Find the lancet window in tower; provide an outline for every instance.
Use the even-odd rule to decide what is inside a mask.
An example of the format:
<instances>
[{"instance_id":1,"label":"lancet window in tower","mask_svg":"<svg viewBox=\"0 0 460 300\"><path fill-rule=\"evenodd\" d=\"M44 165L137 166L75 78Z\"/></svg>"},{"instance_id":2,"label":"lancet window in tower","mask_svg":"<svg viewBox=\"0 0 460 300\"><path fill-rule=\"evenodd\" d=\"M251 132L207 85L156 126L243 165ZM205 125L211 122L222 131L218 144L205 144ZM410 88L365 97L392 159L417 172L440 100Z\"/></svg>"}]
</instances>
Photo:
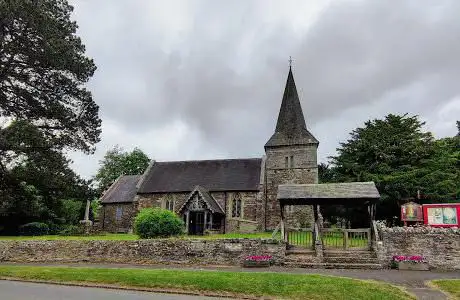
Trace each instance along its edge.
<instances>
[{"instance_id":1,"label":"lancet window in tower","mask_svg":"<svg viewBox=\"0 0 460 300\"><path fill-rule=\"evenodd\" d=\"M294 156L286 156L285 159L285 168L287 169L292 168L290 169L294 168Z\"/></svg>"}]
</instances>

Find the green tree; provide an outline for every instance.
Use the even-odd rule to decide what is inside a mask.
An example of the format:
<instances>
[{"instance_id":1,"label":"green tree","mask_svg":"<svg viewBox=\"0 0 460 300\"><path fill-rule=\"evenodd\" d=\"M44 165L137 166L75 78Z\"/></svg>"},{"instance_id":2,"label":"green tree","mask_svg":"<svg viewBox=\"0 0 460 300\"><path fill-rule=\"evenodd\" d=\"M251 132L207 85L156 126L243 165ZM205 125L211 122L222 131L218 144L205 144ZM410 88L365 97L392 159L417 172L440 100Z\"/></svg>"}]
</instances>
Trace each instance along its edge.
<instances>
[{"instance_id":1,"label":"green tree","mask_svg":"<svg viewBox=\"0 0 460 300\"><path fill-rule=\"evenodd\" d=\"M84 206L84 202L78 200L68 199L64 199L66 200L62 200L61 215L62 220L63 219L64 223L70 225L74 225L78 224L80 220L82 220L84 212L85 207Z\"/></svg>"},{"instance_id":2,"label":"green tree","mask_svg":"<svg viewBox=\"0 0 460 300\"><path fill-rule=\"evenodd\" d=\"M320 163L318 166L318 175L319 183L326 183L335 182L336 178L336 175L335 168L325 163Z\"/></svg>"},{"instance_id":3,"label":"green tree","mask_svg":"<svg viewBox=\"0 0 460 300\"><path fill-rule=\"evenodd\" d=\"M5 144L10 145L17 150L8 152L2 157L3 164L8 166L2 179L0 191L2 195L2 211L3 217L1 222L7 231L14 232L19 225L33 221L38 221L52 223L66 221L65 212L62 208L62 199L73 198L83 200L94 197L94 193L89 186L89 182L81 179L69 166L70 161L65 157L61 151L54 149L52 144L44 138L44 134L33 125L26 121L14 121L4 130Z\"/></svg>"},{"instance_id":4,"label":"green tree","mask_svg":"<svg viewBox=\"0 0 460 300\"><path fill-rule=\"evenodd\" d=\"M69 18L73 9L65 0L45 0L41 1L25 0L0 0L0 117L16 120L27 120L34 125L42 132L46 139L52 141L53 147L60 148L66 147L90 152L99 140L101 122L98 116L98 106L93 100L90 92L84 86L96 69L93 60L85 56L85 48L80 39L76 34L77 24Z\"/></svg>"},{"instance_id":5,"label":"green tree","mask_svg":"<svg viewBox=\"0 0 460 300\"><path fill-rule=\"evenodd\" d=\"M94 145L99 141L101 120L98 115L99 109L91 94L84 86L96 70L93 60L85 56L85 48L80 39L76 34L77 24L70 19L73 8L64 0L5 0L0 2L0 121L0 212L1 216L0 226L13 228L18 222L40 220L55 220L59 218L61 199L73 198L77 194L84 199L89 192L88 183L80 179L69 167L69 162L62 152L69 149L80 150L89 153L94 152Z\"/></svg>"},{"instance_id":6,"label":"green tree","mask_svg":"<svg viewBox=\"0 0 460 300\"><path fill-rule=\"evenodd\" d=\"M431 133L422 131L423 122L419 120L417 116L399 115L389 114L383 119L376 119L365 122L364 127L360 127L352 131L348 140L337 149L338 155L331 157L331 161L334 166L340 181L374 181L381 195L381 201L377 208L377 217L391 221L399 214L398 200L415 196L422 183L415 175L420 169L425 167L434 154L435 148L435 142Z\"/></svg>"},{"instance_id":7,"label":"green tree","mask_svg":"<svg viewBox=\"0 0 460 300\"><path fill-rule=\"evenodd\" d=\"M411 176L417 185L423 196L423 201L430 202L434 202L457 201L460 197L460 136L444 138L435 141L434 146L434 151L432 157L426 162L422 168L415 170Z\"/></svg>"},{"instance_id":8,"label":"green tree","mask_svg":"<svg viewBox=\"0 0 460 300\"><path fill-rule=\"evenodd\" d=\"M99 162L100 166L94 180L97 182L99 192L102 192L106 189L121 175L139 175L143 173L149 165L150 159L143 151L137 148L130 152L127 152L117 145L112 149L107 151L103 159Z\"/></svg>"}]
</instances>

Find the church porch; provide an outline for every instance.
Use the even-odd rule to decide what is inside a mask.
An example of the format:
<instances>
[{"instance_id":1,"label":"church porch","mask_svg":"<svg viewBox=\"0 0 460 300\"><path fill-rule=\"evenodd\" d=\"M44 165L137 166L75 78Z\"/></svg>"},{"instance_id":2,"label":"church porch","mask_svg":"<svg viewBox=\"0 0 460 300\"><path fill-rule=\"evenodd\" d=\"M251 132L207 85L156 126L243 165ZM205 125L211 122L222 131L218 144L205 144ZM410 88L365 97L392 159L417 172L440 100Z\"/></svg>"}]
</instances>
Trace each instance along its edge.
<instances>
[{"instance_id":1,"label":"church porch","mask_svg":"<svg viewBox=\"0 0 460 300\"><path fill-rule=\"evenodd\" d=\"M200 186L196 186L194 190L189 194L186 200L178 212L183 218L186 228L187 235L203 235L209 233L223 233L225 215L222 208L207 190Z\"/></svg>"}]
</instances>

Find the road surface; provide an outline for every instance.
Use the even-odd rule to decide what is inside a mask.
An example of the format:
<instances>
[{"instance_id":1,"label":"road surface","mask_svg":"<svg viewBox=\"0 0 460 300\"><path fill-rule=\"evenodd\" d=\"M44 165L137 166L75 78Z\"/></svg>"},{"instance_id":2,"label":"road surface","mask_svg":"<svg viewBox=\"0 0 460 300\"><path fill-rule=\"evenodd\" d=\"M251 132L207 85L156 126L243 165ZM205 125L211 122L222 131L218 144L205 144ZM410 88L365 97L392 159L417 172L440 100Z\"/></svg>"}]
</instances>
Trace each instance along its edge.
<instances>
[{"instance_id":1,"label":"road surface","mask_svg":"<svg viewBox=\"0 0 460 300\"><path fill-rule=\"evenodd\" d=\"M32 283L9 281L0 280L0 299L17 300L91 300L140 300L193 300L204 299L208 300L215 299L223 299L197 296L165 294L142 292L120 290L71 286L54 285L50 284Z\"/></svg>"}]
</instances>

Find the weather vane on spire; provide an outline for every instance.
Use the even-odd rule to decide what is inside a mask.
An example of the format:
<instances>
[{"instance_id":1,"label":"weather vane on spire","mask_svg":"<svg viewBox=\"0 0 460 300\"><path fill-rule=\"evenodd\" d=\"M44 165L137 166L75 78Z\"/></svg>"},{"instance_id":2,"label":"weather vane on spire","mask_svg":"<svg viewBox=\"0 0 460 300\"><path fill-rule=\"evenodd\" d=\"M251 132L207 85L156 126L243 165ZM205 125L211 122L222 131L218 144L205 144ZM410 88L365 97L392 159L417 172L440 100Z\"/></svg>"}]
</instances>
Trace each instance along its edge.
<instances>
[{"instance_id":1,"label":"weather vane on spire","mask_svg":"<svg viewBox=\"0 0 460 300\"><path fill-rule=\"evenodd\" d=\"M289 67L292 67L292 58L290 55L289 60Z\"/></svg>"}]
</instances>

